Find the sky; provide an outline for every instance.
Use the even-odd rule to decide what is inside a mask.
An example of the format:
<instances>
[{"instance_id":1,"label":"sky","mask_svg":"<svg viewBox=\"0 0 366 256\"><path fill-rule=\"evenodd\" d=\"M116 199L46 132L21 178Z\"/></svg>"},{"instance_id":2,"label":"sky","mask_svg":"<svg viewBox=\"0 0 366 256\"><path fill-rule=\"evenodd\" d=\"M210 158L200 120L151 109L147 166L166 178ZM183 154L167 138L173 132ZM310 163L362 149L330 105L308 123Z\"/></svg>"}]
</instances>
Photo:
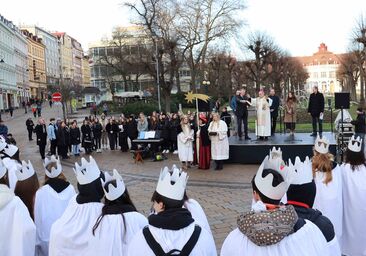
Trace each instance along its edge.
<instances>
[{"instance_id":1,"label":"sky","mask_svg":"<svg viewBox=\"0 0 366 256\"><path fill-rule=\"evenodd\" d=\"M280 47L286 50L293 56L303 56L310 55L317 51L319 44L323 42L328 45L328 50L338 53L346 52L349 43L352 29L355 25L358 17L363 13L366 18L366 0L245 0L247 8L241 13L247 24L242 30L242 35L256 31L260 31L268 33ZM17 25L22 24L35 24L48 30L66 32L83 44L83 49L87 50L89 43L95 42L110 34L113 27L121 25L128 25L131 11L123 7L124 0L106 0L102 1L88 0L0 0L0 14ZM238 55L242 55L236 43L232 42L232 51Z\"/></svg>"}]
</instances>

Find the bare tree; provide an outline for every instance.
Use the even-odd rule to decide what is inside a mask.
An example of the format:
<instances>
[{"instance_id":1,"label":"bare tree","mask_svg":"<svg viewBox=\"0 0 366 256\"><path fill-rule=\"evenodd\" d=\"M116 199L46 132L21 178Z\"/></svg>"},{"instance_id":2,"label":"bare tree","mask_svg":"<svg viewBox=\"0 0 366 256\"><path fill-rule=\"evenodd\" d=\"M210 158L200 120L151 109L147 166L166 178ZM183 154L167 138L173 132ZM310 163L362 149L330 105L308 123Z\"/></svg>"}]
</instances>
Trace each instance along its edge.
<instances>
[{"instance_id":1,"label":"bare tree","mask_svg":"<svg viewBox=\"0 0 366 256\"><path fill-rule=\"evenodd\" d=\"M366 73L366 15L360 15L359 19L357 21L354 30L353 28L353 32L352 41L355 49L356 48L357 49L356 53L357 53L356 57L360 74L360 78L361 94L360 99L363 103L365 101Z\"/></svg>"},{"instance_id":2,"label":"bare tree","mask_svg":"<svg viewBox=\"0 0 366 256\"><path fill-rule=\"evenodd\" d=\"M208 50L210 44L218 40L225 40L235 33L241 26L244 23L239 14L245 7L243 0L192 0L190 1L180 1L178 7L178 16L175 21L175 25L180 38L180 44L183 49L183 55L191 71L191 84L194 89L197 83L201 83L205 64Z\"/></svg>"},{"instance_id":3,"label":"bare tree","mask_svg":"<svg viewBox=\"0 0 366 256\"><path fill-rule=\"evenodd\" d=\"M360 75L360 71L358 61L359 52L357 51L352 51L354 52L347 53L341 56L340 55L339 61L340 59L340 65L337 71L337 77L339 80L342 86L342 91L350 92L351 96L351 99L357 101L356 87L358 79L359 79Z\"/></svg>"}]
</instances>

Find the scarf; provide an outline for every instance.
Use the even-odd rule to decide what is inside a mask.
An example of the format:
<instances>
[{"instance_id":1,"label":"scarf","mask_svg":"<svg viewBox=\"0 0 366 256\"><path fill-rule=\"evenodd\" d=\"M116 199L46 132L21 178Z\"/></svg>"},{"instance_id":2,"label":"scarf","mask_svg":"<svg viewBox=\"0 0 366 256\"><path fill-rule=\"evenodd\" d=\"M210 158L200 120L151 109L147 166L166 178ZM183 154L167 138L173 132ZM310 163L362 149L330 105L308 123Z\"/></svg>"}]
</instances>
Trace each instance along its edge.
<instances>
[{"instance_id":1,"label":"scarf","mask_svg":"<svg viewBox=\"0 0 366 256\"><path fill-rule=\"evenodd\" d=\"M105 205L103 210L106 215L110 215L121 214L131 212L136 212L136 208L131 205L127 204L115 204L113 205Z\"/></svg>"},{"instance_id":2,"label":"scarf","mask_svg":"<svg viewBox=\"0 0 366 256\"><path fill-rule=\"evenodd\" d=\"M63 191L68 187L70 183L64 180L57 178L50 178L52 179L48 179L45 183L45 185L49 185L50 187L58 193L62 192Z\"/></svg>"},{"instance_id":3,"label":"scarf","mask_svg":"<svg viewBox=\"0 0 366 256\"><path fill-rule=\"evenodd\" d=\"M172 208L174 209L169 209L159 213L155 215L155 214L149 216L148 218L149 224L155 227L170 230L179 230L184 228L188 226L192 223L194 222L194 220L191 215L191 214L187 209L183 208Z\"/></svg>"}]
</instances>

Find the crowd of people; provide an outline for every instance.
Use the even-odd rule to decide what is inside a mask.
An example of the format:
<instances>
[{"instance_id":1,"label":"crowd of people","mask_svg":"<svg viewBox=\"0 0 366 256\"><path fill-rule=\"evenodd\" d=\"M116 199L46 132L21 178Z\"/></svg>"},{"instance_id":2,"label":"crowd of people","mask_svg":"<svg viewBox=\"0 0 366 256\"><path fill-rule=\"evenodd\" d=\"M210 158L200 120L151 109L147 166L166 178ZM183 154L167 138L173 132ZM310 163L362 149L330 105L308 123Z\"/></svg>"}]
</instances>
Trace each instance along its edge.
<instances>
[{"instance_id":1,"label":"crowd of people","mask_svg":"<svg viewBox=\"0 0 366 256\"><path fill-rule=\"evenodd\" d=\"M222 170L224 160L228 159L229 146L227 141L230 134L229 127L231 122L231 118L225 107L221 114L213 113L209 115L200 112L198 117L193 113L188 112L188 114L178 113L167 114L154 112L147 116L141 112L137 118L133 115L125 117L122 113L118 118L112 116L108 117L103 112L99 118L93 115L85 118L80 126L77 120L66 120L51 118L48 125L42 116L38 120L38 125L34 124L32 118L28 118L25 123L28 133L29 142L33 140L33 134L36 133L36 140L42 160L47 156L57 155L66 160L71 156L79 156L83 147L85 154L100 153L105 149L114 150L119 149L123 152L139 149L142 145L135 142L144 132L151 131L156 132L156 137L162 140L159 144L149 144L150 152L154 154L157 152L178 154L183 169L187 169L195 165L202 169L210 169L211 158L216 161L216 170ZM46 154L46 145L49 145L49 150Z\"/></svg>"},{"instance_id":2,"label":"crowd of people","mask_svg":"<svg viewBox=\"0 0 366 256\"><path fill-rule=\"evenodd\" d=\"M107 171L101 171L96 161L90 156L89 161L82 157L81 163L75 163L74 171L76 176L78 193L65 178L60 160L53 155L44 160L44 184L40 184L31 162L19 161L19 148L0 137L0 222L2 229L0 236L0 246L2 255L191 255L217 255L216 247L207 217L199 202L188 196L186 190L188 174L175 166L163 168L160 173L155 191L152 191L151 201L153 205L149 215L145 216L138 212L120 173L116 169L111 173ZM284 162L281 149L273 148L264 160L252 180L253 200L251 211L244 213L237 218L237 228L228 234L221 248L221 255L269 255L273 256L300 255L312 256L337 255L355 256L364 254L366 237L364 220L366 200L364 196L366 176L365 157L362 147L362 138L353 136L348 145L345 161L341 166L334 162L334 157L329 152L329 142L325 137L316 139L312 160L307 157L302 162L298 156L293 164L291 160ZM209 133L216 132L224 137L224 131L217 131L222 121L210 124ZM213 115L213 123L219 117Z\"/></svg>"}]
</instances>

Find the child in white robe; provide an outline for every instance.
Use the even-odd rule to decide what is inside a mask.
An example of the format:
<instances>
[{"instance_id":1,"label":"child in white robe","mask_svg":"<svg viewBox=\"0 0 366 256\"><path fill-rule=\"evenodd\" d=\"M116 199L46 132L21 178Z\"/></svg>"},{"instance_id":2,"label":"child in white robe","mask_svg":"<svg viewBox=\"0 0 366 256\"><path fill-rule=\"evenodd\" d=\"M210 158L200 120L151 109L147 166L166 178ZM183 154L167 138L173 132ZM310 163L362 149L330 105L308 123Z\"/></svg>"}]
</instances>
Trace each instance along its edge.
<instances>
[{"instance_id":1,"label":"child in white robe","mask_svg":"<svg viewBox=\"0 0 366 256\"><path fill-rule=\"evenodd\" d=\"M188 117L184 114L181 118L181 131L178 135L177 141L178 145L178 153L179 159L182 163L182 169L186 169L190 166L193 161L193 150L194 132L191 128L190 126Z\"/></svg>"},{"instance_id":2,"label":"child in white robe","mask_svg":"<svg viewBox=\"0 0 366 256\"><path fill-rule=\"evenodd\" d=\"M314 147L314 155L312 159L312 168L314 179L316 186L316 195L313 208L319 210L324 216L328 217L333 224L338 241L341 242L342 232L343 229L342 224L343 205L342 200L342 182L341 169L335 161L333 155L329 153L329 142L323 135L323 138L317 138Z\"/></svg>"},{"instance_id":3,"label":"child in white robe","mask_svg":"<svg viewBox=\"0 0 366 256\"><path fill-rule=\"evenodd\" d=\"M10 144L8 144L4 138L4 137L0 136L0 152L1 160L2 158L4 164L7 169L9 184L10 189L14 191L17 180L16 174L17 166L17 165L21 163L19 159L19 150L17 146Z\"/></svg>"},{"instance_id":4,"label":"child in white robe","mask_svg":"<svg viewBox=\"0 0 366 256\"><path fill-rule=\"evenodd\" d=\"M365 222L366 210L366 175L365 156L362 147L363 142L360 138L355 140L353 137L354 143L348 146L345 163L341 167L342 178L343 210L343 224L342 247L342 253L345 255L366 255L366 226Z\"/></svg>"},{"instance_id":5,"label":"child in white robe","mask_svg":"<svg viewBox=\"0 0 366 256\"><path fill-rule=\"evenodd\" d=\"M93 235L90 241L89 249L90 251L88 255L107 255L112 256L127 255L127 248L129 243L135 234L148 224L146 217L139 213L137 211L132 201L121 177L116 170L113 170L113 176L107 178L108 174L106 174L106 182L102 181L105 194L105 203L101 212L93 228Z\"/></svg>"},{"instance_id":6,"label":"child in white robe","mask_svg":"<svg viewBox=\"0 0 366 256\"><path fill-rule=\"evenodd\" d=\"M44 164L45 170L45 183L36 193L34 211L34 218L37 229L36 250L36 256L47 256L49 246L50 232L52 224L62 216L71 198L76 194L74 188L66 179L62 172L62 167L60 161L55 156L51 156L51 159L46 159Z\"/></svg>"},{"instance_id":7,"label":"child in white robe","mask_svg":"<svg viewBox=\"0 0 366 256\"><path fill-rule=\"evenodd\" d=\"M36 230L35 226L26 207L19 197L15 196L13 191L8 187L8 175L7 170L1 159L0 161L0 225L1 229L0 236L0 255L12 256L33 255L35 250Z\"/></svg>"}]
</instances>

